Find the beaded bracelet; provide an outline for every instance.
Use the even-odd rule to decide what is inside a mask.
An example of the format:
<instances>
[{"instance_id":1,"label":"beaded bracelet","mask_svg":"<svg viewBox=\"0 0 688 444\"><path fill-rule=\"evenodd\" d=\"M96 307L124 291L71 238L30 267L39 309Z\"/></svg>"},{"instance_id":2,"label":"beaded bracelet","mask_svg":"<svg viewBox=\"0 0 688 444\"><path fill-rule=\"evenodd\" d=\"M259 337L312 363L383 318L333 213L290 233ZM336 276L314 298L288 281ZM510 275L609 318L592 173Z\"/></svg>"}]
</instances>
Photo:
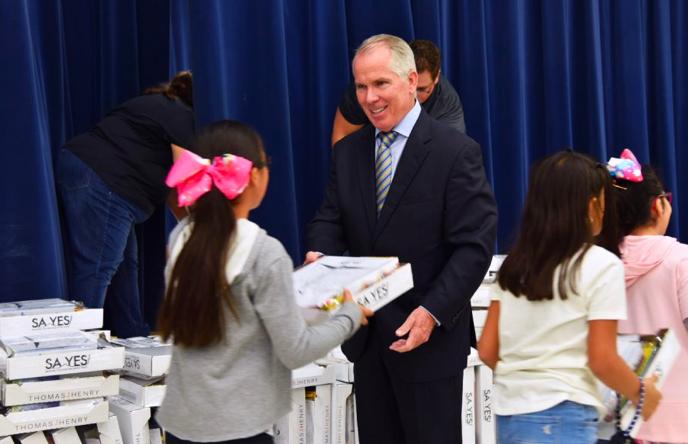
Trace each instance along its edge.
<instances>
[{"instance_id":1,"label":"beaded bracelet","mask_svg":"<svg viewBox=\"0 0 688 444\"><path fill-rule=\"evenodd\" d=\"M627 439L630 438L630 433L633 429L639 420L641 416L644 404L645 396L645 386L642 377L639 377L639 393L638 402L636 405L636 409L627 429L622 431L620 424L621 415L620 414L620 398L617 394L618 400L616 409L616 425L617 431L621 432Z\"/></svg>"}]
</instances>

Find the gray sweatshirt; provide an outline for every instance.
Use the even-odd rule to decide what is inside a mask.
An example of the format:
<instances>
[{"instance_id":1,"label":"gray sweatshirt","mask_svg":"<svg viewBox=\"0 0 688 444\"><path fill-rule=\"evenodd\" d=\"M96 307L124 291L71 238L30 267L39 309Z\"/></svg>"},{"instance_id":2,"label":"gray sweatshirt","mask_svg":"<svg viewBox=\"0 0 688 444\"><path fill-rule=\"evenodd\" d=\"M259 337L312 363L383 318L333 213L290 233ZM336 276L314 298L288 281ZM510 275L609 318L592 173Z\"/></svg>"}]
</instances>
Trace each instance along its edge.
<instances>
[{"instance_id":1,"label":"gray sweatshirt","mask_svg":"<svg viewBox=\"0 0 688 444\"><path fill-rule=\"evenodd\" d=\"M247 437L264 432L291 409L291 369L298 368L320 357L352 335L359 325L361 313L355 303L346 303L332 317L322 324L307 326L294 300L292 277L293 268L291 260L281 244L251 222L240 218L237 230L237 238L251 240L243 243L246 254L243 260L228 262L227 275L238 316L238 320L227 310L227 330L225 343L201 348L187 348L174 346L171 364L167 378L167 392L156 418L162 427L181 439L200 442L222 441ZM180 249L175 247L180 230L175 230L171 237L171 263ZM231 255L242 248L232 248Z\"/></svg>"}]
</instances>

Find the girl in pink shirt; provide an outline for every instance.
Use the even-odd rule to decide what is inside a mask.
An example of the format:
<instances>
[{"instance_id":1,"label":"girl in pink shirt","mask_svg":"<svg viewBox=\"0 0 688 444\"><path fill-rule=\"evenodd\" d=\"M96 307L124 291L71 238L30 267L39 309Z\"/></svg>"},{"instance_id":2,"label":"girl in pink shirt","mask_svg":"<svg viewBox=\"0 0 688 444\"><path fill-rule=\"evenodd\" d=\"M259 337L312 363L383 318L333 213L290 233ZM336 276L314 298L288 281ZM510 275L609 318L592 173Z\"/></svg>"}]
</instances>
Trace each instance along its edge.
<instances>
[{"instance_id":1,"label":"girl in pink shirt","mask_svg":"<svg viewBox=\"0 0 688 444\"><path fill-rule=\"evenodd\" d=\"M654 416L642 425L638 438L646 441L668 443L688 443L688 329L688 245L680 243L675 239L664 235L667 229L672 211L672 194L666 191L656 173L648 166L640 167L631 152L625 149L621 159L610 159L610 170L614 178L614 189L621 240L619 250L624 264L627 293L627 320L619 322L619 333L652 334L663 328L670 328L674 330L682 346L682 352L669 373L662 389L663 397ZM625 158L632 161L636 173L623 172L617 164Z\"/></svg>"}]
</instances>

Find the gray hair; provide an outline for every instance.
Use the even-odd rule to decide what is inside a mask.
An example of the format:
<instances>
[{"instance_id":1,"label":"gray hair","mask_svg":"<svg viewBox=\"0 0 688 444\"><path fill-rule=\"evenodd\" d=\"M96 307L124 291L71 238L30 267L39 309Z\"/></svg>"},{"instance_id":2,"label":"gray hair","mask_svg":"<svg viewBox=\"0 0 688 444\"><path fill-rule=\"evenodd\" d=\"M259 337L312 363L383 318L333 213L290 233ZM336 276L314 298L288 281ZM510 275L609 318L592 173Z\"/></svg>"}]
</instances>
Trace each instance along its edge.
<instances>
[{"instance_id":1,"label":"gray hair","mask_svg":"<svg viewBox=\"0 0 688 444\"><path fill-rule=\"evenodd\" d=\"M406 78L411 72L417 72L414 55L412 50L406 41L396 36L385 34L379 34L370 37L361 43L355 53L354 60L360 55L381 46L386 47L391 50L391 56L390 69L402 78Z\"/></svg>"}]
</instances>

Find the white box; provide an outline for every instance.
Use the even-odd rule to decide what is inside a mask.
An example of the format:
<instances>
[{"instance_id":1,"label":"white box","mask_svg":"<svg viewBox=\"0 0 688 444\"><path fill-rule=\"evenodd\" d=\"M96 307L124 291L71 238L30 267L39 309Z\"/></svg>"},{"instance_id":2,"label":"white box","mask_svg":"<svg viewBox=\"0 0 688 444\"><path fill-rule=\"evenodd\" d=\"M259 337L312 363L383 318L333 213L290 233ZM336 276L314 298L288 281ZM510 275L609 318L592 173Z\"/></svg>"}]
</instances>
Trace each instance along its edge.
<instances>
[{"instance_id":1,"label":"white box","mask_svg":"<svg viewBox=\"0 0 688 444\"><path fill-rule=\"evenodd\" d=\"M111 342L125 347L125 353L123 370L125 373L146 378L162 376L166 374L171 361L172 345L160 342L160 338L153 336L147 337L139 337L124 339L116 339Z\"/></svg>"},{"instance_id":2,"label":"white box","mask_svg":"<svg viewBox=\"0 0 688 444\"><path fill-rule=\"evenodd\" d=\"M305 400L305 388L292 389L292 409L290 413L278 420L274 427L274 438L275 444L306 444L306 423Z\"/></svg>"},{"instance_id":3,"label":"white box","mask_svg":"<svg viewBox=\"0 0 688 444\"><path fill-rule=\"evenodd\" d=\"M307 308L326 307L346 289L350 291L357 302L375 311L387 304L413 287L413 281L410 263L399 266L398 258L392 257L347 257L325 256L317 261L300 268L294 272L294 287L297 304L301 307Z\"/></svg>"},{"instance_id":4,"label":"white box","mask_svg":"<svg viewBox=\"0 0 688 444\"><path fill-rule=\"evenodd\" d=\"M5 317L0 317L0 337L5 337L20 336L37 332L64 330L77 330L96 329L102 327L103 321L103 309L84 309L86 308L75 311L61 311L53 313L29 314Z\"/></svg>"},{"instance_id":5,"label":"white box","mask_svg":"<svg viewBox=\"0 0 688 444\"><path fill-rule=\"evenodd\" d=\"M312 363L292 371L292 388L296 388L335 383L335 369L328 366L323 366Z\"/></svg>"},{"instance_id":6,"label":"white box","mask_svg":"<svg viewBox=\"0 0 688 444\"><path fill-rule=\"evenodd\" d=\"M161 378L146 380L126 376L121 378L120 383L120 396L134 404L143 407L156 407L161 405L166 391L166 386Z\"/></svg>"},{"instance_id":7,"label":"white box","mask_svg":"<svg viewBox=\"0 0 688 444\"><path fill-rule=\"evenodd\" d=\"M671 370L676 359L681 352L681 346L673 331L669 330L665 334L658 352L648 367L643 374L643 377L648 377L649 375L658 374L658 379L656 383L657 389L661 389L668 374ZM627 430L636 410L635 406L627 404L621 413L620 425L622 429ZM639 431L644 421L641 415L633 428L634 429L628 431L631 437L636 438Z\"/></svg>"},{"instance_id":8,"label":"white box","mask_svg":"<svg viewBox=\"0 0 688 444\"><path fill-rule=\"evenodd\" d=\"M475 383L475 367L479 362L476 350L472 348L469 356L467 360L467 366L463 373L463 383L461 401L461 418L462 444L474 444L476 436Z\"/></svg>"},{"instance_id":9,"label":"white box","mask_svg":"<svg viewBox=\"0 0 688 444\"><path fill-rule=\"evenodd\" d=\"M488 308L491 302L492 293L495 289L494 285L498 284L481 284L471 298L471 306L475 308Z\"/></svg>"},{"instance_id":10,"label":"white box","mask_svg":"<svg viewBox=\"0 0 688 444\"><path fill-rule=\"evenodd\" d=\"M163 443L162 436L162 432L160 428L152 428L154 429L150 429L150 444L161 444Z\"/></svg>"},{"instance_id":11,"label":"white box","mask_svg":"<svg viewBox=\"0 0 688 444\"><path fill-rule=\"evenodd\" d=\"M331 444L332 440L331 434L332 406L332 401L331 397L332 391L332 384L326 384L324 385L318 385L306 391L306 441L310 444Z\"/></svg>"},{"instance_id":12,"label":"white box","mask_svg":"<svg viewBox=\"0 0 688 444\"><path fill-rule=\"evenodd\" d=\"M18 437L18 441L22 444L48 444L47 439L43 432L38 432L34 433L28 434Z\"/></svg>"},{"instance_id":13,"label":"white box","mask_svg":"<svg viewBox=\"0 0 688 444\"><path fill-rule=\"evenodd\" d=\"M12 412L0 417L0 435L9 435L21 433L28 433L37 431L91 424L107 420L108 414L108 403L102 399L95 399L91 400L66 402L59 406L27 411Z\"/></svg>"},{"instance_id":14,"label":"white box","mask_svg":"<svg viewBox=\"0 0 688 444\"><path fill-rule=\"evenodd\" d=\"M496 282L498 276L498 272L501 267L503 262L507 255L493 255L492 259L487 272L483 279L483 283L492 283Z\"/></svg>"},{"instance_id":15,"label":"white box","mask_svg":"<svg viewBox=\"0 0 688 444\"><path fill-rule=\"evenodd\" d=\"M75 427L66 428L55 430L49 432L52 437L54 444L82 444L78 434Z\"/></svg>"},{"instance_id":16,"label":"white box","mask_svg":"<svg viewBox=\"0 0 688 444\"><path fill-rule=\"evenodd\" d=\"M1 381L0 396L3 405L10 406L58 401L63 401L92 398L100 398L119 394L119 375L100 375L102 376L72 377L61 379L41 381Z\"/></svg>"},{"instance_id":17,"label":"white box","mask_svg":"<svg viewBox=\"0 0 688 444\"><path fill-rule=\"evenodd\" d=\"M0 439L0 444L14 444L14 443L13 439L9 436L1 438Z\"/></svg>"},{"instance_id":18,"label":"white box","mask_svg":"<svg viewBox=\"0 0 688 444\"><path fill-rule=\"evenodd\" d=\"M150 434L148 422L151 416L151 412L150 408L137 406L118 396L109 398L110 409L117 417L123 442L125 444L150 444Z\"/></svg>"},{"instance_id":19,"label":"white box","mask_svg":"<svg viewBox=\"0 0 688 444\"><path fill-rule=\"evenodd\" d=\"M354 419L354 424L351 423L352 410L354 405L353 403L352 384L336 382L333 386L332 393L332 410L331 433L333 444L348 444L347 436L351 437L351 430L356 428Z\"/></svg>"},{"instance_id":20,"label":"white box","mask_svg":"<svg viewBox=\"0 0 688 444\"><path fill-rule=\"evenodd\" d=\"M121 433L117 416L112 413L111 412L107 420L107 421L97 423L97 430L99 434L99 439L101 444L123 444L122 434Z\"/></svg>"},{"instance_id":21,"label":"white box","mask_svg":"<svg viewBox=\"0 0 688 444\"><path fill-rule=\"evenodd\" d=\"M11 380L67 374L82 373L118 369L124 365L124 349L120 347L113 347L100 342L99 349L75 350L64 352L49 352L24 356L8 356L6 351L0 347L0 371L7 380Z\"/></svg>"},{"instance_id":22,"label":"white box","mask_svg":"<svg viewBox=\"0 0 688 444\"><path fill-rule=\"evenodd\" d=\"M496 420L493 409L493 375L492 370L487 366L482 364L475 367L476 377L476 396L476 435L478 444L496 444Z\"/></svg>"}]
</instances>

